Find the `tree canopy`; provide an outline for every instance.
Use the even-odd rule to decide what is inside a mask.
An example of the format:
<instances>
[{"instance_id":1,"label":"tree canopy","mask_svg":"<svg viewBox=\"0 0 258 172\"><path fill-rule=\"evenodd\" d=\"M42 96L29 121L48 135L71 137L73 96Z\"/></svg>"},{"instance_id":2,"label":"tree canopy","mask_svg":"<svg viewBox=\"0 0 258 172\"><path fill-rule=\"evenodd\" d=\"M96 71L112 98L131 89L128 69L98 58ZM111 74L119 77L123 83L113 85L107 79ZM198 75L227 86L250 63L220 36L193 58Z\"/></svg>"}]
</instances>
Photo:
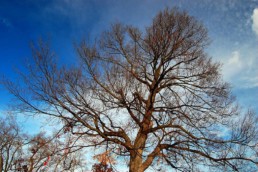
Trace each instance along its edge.
<instances>
[{"instance_id":1,"label":"tree canopy","mask_svg":"<svg viewBox=\"0 0 258 172\"><path fill-rule=\"evenodd\" d=\"M92 43L84 41L76 47L81 64L67 67L58 64L55 55L45 43L41 43L33 48L33 57L35 63L28 66L29 73L22 74L23 83L21 87L10 81L4 82L7 89L21 101L17 109L26 112L49 116L62 121L66 130L78 138L82 147L101 147L112 153L125 158L131 172L142 172L151 167L161 170L169 167L181 171L197 171L207 167L211 170L246 171L257 169L257 118L253 112L242 113L234 101L229 85L223 81L220 71L221 65L215 62L206 54L205 49L208 43L207 31L203 25L193 17L176 9L166 9L156 15L151 24L145 30L119 23L113 25Z\"/></svg>"}]
</instances>

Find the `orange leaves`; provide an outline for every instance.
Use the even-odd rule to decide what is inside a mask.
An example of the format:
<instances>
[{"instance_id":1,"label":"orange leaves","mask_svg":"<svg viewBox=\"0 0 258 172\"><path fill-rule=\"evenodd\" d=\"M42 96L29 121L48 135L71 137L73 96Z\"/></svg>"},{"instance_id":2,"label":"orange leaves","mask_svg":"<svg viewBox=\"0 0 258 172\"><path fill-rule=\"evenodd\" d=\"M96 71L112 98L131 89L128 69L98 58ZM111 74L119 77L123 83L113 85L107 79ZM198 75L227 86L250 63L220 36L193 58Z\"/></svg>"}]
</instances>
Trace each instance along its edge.
<instances>
[{"instance_id":1,"label":"orange leaves","mask_svg":"<svg viewBox=\"0 0 258 172\"><path fill-rule=\"evenodd\" d=\"M110 156L110 151L105 151L105 152L94 156L93 158L97 160L99 162L104 165L111 164L116 164L116 162L114 158Z\"/></svg>"}]
</instances>

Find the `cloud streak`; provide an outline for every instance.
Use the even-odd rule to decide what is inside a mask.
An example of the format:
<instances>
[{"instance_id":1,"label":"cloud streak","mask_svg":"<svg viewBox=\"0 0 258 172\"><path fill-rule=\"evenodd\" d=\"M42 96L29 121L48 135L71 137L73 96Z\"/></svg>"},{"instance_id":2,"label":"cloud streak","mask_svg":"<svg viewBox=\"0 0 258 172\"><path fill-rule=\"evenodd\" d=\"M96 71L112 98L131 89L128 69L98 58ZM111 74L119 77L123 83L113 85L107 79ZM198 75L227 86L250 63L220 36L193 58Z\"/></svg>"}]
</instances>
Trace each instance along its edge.
<instances>
[{"instance_id":1,"label":"cloud streak","mask_svg":"<svg viewBox=\"0 0 258 172\"><path fill-rule=\"evenodd\" d=\"M226 81L231 83L234 87L241 88L248 88L257 87L258 85L258 71L257 67L258 61L254 54L247 55L239 50L235 51L233 51L229 57L224 58L224 62L223 66L222 71L223 76Z\"/></svg>"},{"instance_id":2,"label":"cloud streak","mask_svg":"<svg viewBox=\"0 0 258 172\"><path fill-rule=\"evenodd\" d=\"M256 35L258 36L258 8L255 8L253 11L252 18L251 16L252 20L252 28Z\"/></svg>"},{"instance_id":3,"label":"cloud streak","mask_svg":"<svg viewBox=\"0 0 258 172\"><path fill-rule=\"evenodd\" d=\"M238 74L244 67L244 65L241 59L240 60L240 55L239 51L234 51L225 63L223 67L223 71L225 79L227 80L231 80L231 78Z\"/></svg>"}]
</instances>

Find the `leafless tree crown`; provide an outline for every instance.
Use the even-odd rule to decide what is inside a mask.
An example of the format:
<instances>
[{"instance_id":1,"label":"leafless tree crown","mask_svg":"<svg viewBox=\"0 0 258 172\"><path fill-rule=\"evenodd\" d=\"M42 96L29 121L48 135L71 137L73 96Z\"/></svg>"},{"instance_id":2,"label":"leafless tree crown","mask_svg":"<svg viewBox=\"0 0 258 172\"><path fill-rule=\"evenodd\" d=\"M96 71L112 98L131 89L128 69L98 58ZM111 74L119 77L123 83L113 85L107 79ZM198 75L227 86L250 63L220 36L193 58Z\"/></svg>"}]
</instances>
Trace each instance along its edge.
<instances>
[{"instance_id":1,"label":"leafless tree crown","mask_svg":"<svg viewBox=\"0 0 258 172\"><path fill-rule=\"evenodd\" d=\"M63 120L70 132L83 140L83 146L105 146L110 151L120 156L124 156L128 163L131 172L141 172L152 166L153 168L166 169L168 165L175 169L183 171L196 171L204 166L214 170L242 171L256 169L257 159L257 145L256 126L257 121L251 110L245 114L240 113L231 96L229 85L223 81L220 72L220 64L213 62L203 50L208 43L207 32L201 23L186 13L173 9L166 9L158 14L153 20L150 26L143 30L134 27L121 24L115 24L100 36L94 44L83 42L76 48L81 61L79 66L67 68L57 65L53 54L45 44L41 43L39 47L33 49L34 65L29 66L29 74L22 75L26 86L26 95L20 88L16 87L10 82L5 83L10 92L14 94L23 104L19 108L27 112L47 115Z\"/></svg>"}]
</instances>

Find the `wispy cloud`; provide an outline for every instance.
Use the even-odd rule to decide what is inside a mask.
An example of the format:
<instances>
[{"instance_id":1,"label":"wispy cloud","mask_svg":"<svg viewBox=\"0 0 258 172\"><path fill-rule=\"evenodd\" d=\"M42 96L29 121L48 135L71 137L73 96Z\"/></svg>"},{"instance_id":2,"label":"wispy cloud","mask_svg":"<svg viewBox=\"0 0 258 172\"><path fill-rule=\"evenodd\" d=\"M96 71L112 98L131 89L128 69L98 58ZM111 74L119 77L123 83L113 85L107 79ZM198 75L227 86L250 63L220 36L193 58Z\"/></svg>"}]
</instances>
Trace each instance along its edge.
<instances>
[{"instance_id":1,"label":"wispy cloud","mask_svg":"<svg viewBox=\"0 0 258 172\"><path fill-rule=\"evenodd\" d=\"M258 61L255 57L255 55L251 55L249 56L245 54L240 51L233 51L230 56L226 58L228 60L225 60L223 65L222 72L224 79L229 82L233 84L235 87L240 88L245 88L249 87L249 88L258 86L258 68L257 70Z\"/></svg>"},{"instance_id":2,"label":"wispy cloud","mask_svg":"<svg viewBox=\"0 0 258 172\"><path fill-rule=\"evenodd\" d=\"M239 73L241 72L241 71L245 66L245 65L240 58L240 54L239 51L234 51L233 53L232 51L231 57L229 57L227 61L224 63L223 68L223 73L224 77L226 80L230 80L234 77Z\"/></svg>"},{"instance_id":3,"label":"wispy cloud","mask_svg":"<svg viewBox=\"0 0 258 172\"><path fill-rule=\"evenodd\" d=\"M0 24L3 25L8 28L11 28L12 26L11 22L6 18L1 18L0 16Z\"/></svg>"},{"instance_id":4,"label":"wispy cloud","mask_svg":"<svg viewBox=\"0 0 258 172\"><path fill-rule=\"evenodd\" d=\"M252 28L253 30L256 34L258 37L258 8L255 8L253 11L252 18L251 16L252 20Z\"/></svg>"},{"instance_id":5,"label":"wispy cloud","mask_svg":"<svg viewBox=\"0 0 258 172\"><path fill-rule=\"evenodd\" d=\"M132 24L138 27L144 27L152 18L159 10L163 9L167 6L172 6L172 4L167 3L163 2L157 3L153 0L149 1L140 2L136 0L128 1L117 1L113 0L107 1L98 1L68 0L56 0L46 5L42 12L46 19L48 20L54 17L59 17L66 21L69 26L75 31L77 35L86 31L90 32L90 34L94 36L98 34L109 27L111 23L120 22L127 24ZM56 22L54 19L52 22ZM145 7L148 6L148 8Z\"/></svg>"},{"instance_id":6,"label":"wispy cloud","mask_svg":"<svg viewBox=\"0 0 258 172\"><path fill-rule=\"evenodd\" d=\"M223 76L226 81L231 83L234 87L238 89L258 87L258 70L257 65L258 67L257 44L257 40L254 39L250 37L245 41L243 40L240 45L235 45L235 50L229 50L233 45L234 44L229 44L227 48L227 49L221 51L219 60L223 62L223 66L222 71ZM251 21L251 25L249 25L249 29L253 31L256 35L258 38L258 8L255 8L251 13L249 17L249 21ZM244 39L247 37L241 37Z\"/></svg>"}]
</instances>

